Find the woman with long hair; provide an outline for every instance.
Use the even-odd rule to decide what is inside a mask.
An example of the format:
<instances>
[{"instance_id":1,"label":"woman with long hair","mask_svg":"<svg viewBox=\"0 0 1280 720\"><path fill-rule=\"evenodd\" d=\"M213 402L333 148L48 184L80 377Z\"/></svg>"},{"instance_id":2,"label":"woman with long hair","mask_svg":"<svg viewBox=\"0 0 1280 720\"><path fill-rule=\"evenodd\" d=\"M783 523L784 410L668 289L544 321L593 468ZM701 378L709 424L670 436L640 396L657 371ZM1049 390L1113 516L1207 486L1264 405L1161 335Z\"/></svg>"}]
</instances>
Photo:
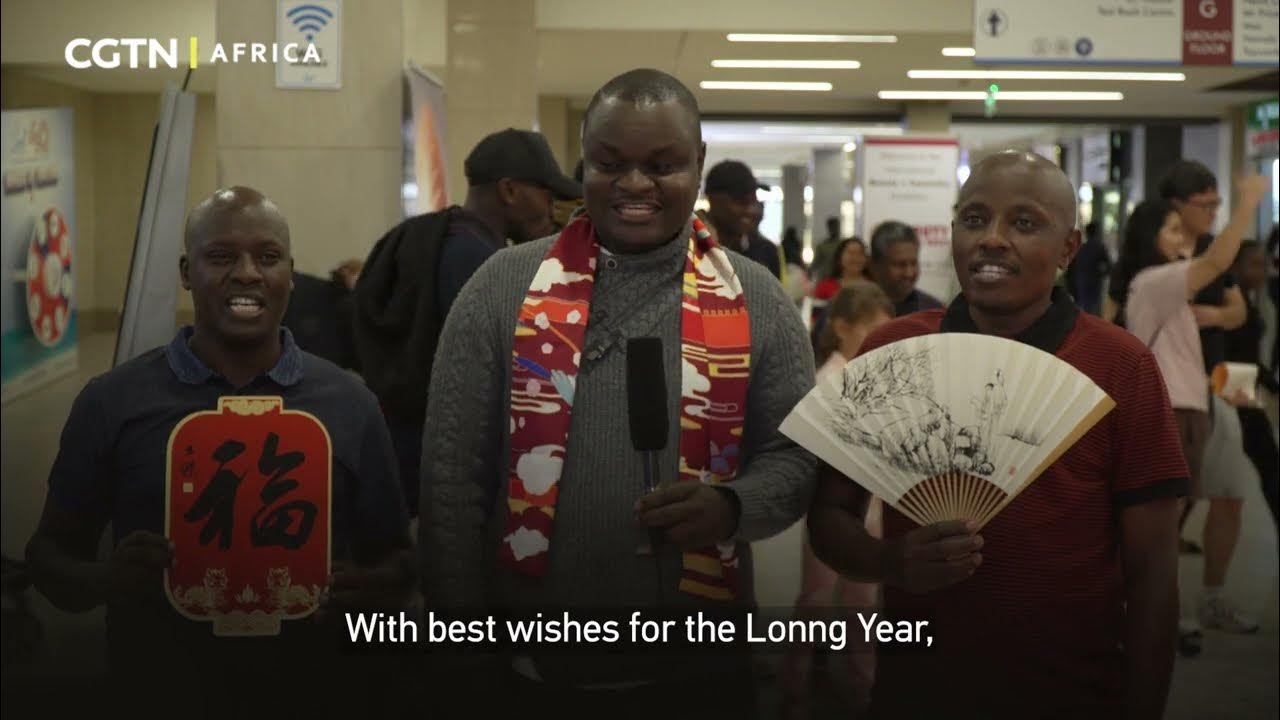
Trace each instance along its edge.
<instances>
[{"instance_id":1,"label":"woman with long hair","mask_svg":"<svg viewBox=\"0 0 1280 720\"><path fill-rule=\"evenodd\" d=\"M1257 629L1257 623L1237 612L1220 593L1239 532L1242 495L1220 474L1205 474L1203 460L1213 426L1207 374L1204 367L1197 319L1190 303L1197 293L1231 268L1258 203L1267 188L1264 179L1256 175L1239 181L1238 200L1229 223L1200 256L1194 256L1194 238L1186 237L1177 208L1167 200L1146 200L1137 206L1126 223L1123 247L1113 280L1116 297L1122 299L1118 319L1153 352L1168 390L1190 472L1191 498L1208 497L1211 503L1204 533L1205 560L1204 577L1205 593L1198 613L1204 626L1245 633ZM1220 414L1225 404L1217 402Z\"/></svg>"},{"instance_id":2,"label":"woman with long hair","mask_svg":"<svg viewBox=\"0 0 1280 720\"><path fill-rule=\"evenodd\" d=\"M842 240L832 255L829 267L825 268L825 276L815 287L814 294L815 300L828 301L837 294L843 285L853 281L869 279L867 272L868 258L866 246L862 239L855 236Z\"/></svg>"},{"instance_id":3,"label":"woman with long hair","mask_svg":"<svg viewBox=\"0 0 1280 720\"><path fill-rule=\"evenodd\" d=\"M830 375L840 373L848 361L855 356L866 337L875 329L892 318L893 306L887 295L876 284L863 280L854 280L839 290L829 302L818 340L816 383L823 383ZM798 619L813 619L831 615L838 608L851 614L843 618L851 629L859 627L852 613L860 611L872 611L878 603L879 584L845 580L816 558L809 545L807 535L803 533L801 590L795 602L795 614ZM851 632L849 645L840 658L847 666L848 683L837 683L847 694L845 699L855 713L865 710L874 676L875 662L874 649L863 645L857 632ZM789 649L783 663L783 686L787 701L788 717L808 717L807 701L815 648L809 643L795 643ZM881 508L878 500L872 499L867 511L867 530L877 537L881 531Z\"/></svg>"}]
</instances>

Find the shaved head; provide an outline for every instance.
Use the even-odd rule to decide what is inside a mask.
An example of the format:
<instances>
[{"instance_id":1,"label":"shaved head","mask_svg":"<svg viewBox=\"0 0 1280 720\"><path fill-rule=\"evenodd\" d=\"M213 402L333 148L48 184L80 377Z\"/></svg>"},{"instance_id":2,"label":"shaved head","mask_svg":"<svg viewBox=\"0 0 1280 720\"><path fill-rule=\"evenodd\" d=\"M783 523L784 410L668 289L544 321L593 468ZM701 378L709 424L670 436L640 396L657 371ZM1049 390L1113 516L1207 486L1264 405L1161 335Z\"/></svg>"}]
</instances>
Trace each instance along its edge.
<instances>
[{"instance_id":1,"label":"shaved head","mask_svg":"<svg viewBox=\"0 0 1280 720\"><path fill-rule=\"evenodd\" d=\"M281 243L288 247L290 242L287 222L275 204L258 190L242 186L234 186L218 190L201 202L189 213L184 234L185 251L190 252L197 242L207 237L210 231L225 227L230 219L237 216L261 223L263 229L273 233Z\"/></svg>"},{"instance_id":2,"label":"shaved head","mask_svg":"<svg viewBox=\"0 0 1280 720\"><path fill-rule=\"evenodd\" d=\"M697 143L701 143L700 112L696 99L688 88L673 76L655 69L642 68L629 71L611 79L595 93L588 105L583 122L584 137L593 125L593 120L603 106L614 104L625 104L638 108L672 102L676 103L684 110L687 117L690 134Z\"/></svg>"},{"instance_id":3,"label":"shaved head","mask_svg":"<svg viewBox=\"0 0 1280 720\"><path fill-rule=\"evenodd\" d=\"M976 165L959 193L958 205L963 203L970 193L990 180L991 174L1011 172L1027 176L1035 182L1040 202L1052 209L1061 223L1068 229L1074 228L1077 216L1077 207L1075 190L1066 174L1053 162L1036 153L1011 150L1006 150L985 158Z\"/></svg>"},{"instance_id":4,"label":"shaved head","mask_svg":"<svg viewBox=\"0 0 1280 720\"><path fill-rule=\"evenodd\" d=\"M1044 314L1051 303L1057 273L1067 268L1081 244L1080 231L1076 229L1075 190L1066 176L1053 162L1033 153L1006 151L989 157L977 164L959 193L952 225L952 251L955 269L971 314L980 331L1011 337L1023 331Z\"/></svg>"},{"instance_id":5,"label":"shaved head","mask_svg":"<svg viewBox=\"0 0 1280 720\"><path fill-rule=\"evenodd\" d=\"M218 190L195 207L189 214L184 236L185 252L178 264L183 287L191 291L195 313L195 336L207 357L224 357L228 348L263 353L270 358L255 364L270 367L279 353L279 330L293 285L288 225L276 206L259 191L246 187L236 186Z\"/></svg>"}]
</instances>

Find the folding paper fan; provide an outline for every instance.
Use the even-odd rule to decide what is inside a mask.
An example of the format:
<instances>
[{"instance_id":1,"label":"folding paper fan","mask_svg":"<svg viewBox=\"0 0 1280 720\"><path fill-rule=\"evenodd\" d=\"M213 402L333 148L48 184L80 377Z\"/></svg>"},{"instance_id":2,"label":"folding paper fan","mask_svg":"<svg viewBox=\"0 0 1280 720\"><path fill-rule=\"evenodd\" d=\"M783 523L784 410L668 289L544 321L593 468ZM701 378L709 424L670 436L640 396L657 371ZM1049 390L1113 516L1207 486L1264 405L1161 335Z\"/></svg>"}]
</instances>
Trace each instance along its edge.
<instances>
[{"instance_id":1,"label":"folding paper fan","mask_svg":"<svg viewBox=\"0 0 1280 720\"><path fill-rule=\"evenodd\" d=\"M911 338L881 347L849 362L841 373L828 376L797 405L780 426L783 433L920 525L959 518L985 524L1114 407L1114 401L1086 375L1051 354L1019 342L988 335L945 333Z\"/></svg>"}]
</instances>

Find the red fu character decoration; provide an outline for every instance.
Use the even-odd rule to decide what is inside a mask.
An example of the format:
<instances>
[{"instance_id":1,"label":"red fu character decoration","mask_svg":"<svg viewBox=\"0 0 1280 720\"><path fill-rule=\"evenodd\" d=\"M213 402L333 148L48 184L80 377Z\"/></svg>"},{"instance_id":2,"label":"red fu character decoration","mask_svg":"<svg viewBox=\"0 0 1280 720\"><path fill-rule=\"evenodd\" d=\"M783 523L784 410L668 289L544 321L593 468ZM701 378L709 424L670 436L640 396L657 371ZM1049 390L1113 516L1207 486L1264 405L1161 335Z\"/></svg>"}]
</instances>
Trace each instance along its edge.
<instances>
[{"instance_id":1,"label":"red fu character decoration","mask_svg":"<svg viewBox=\"0 0 1280 720\"><path fill-rule=\"evenodd\" d=\"M176 564L166 572L166 593L177 612L193 620L212 621L215 636L279 635L282 620L305 617L316 609L330 569L331 517L331 442L321 421L306 412L284 410L282 397L220 397L217 411L194 412L177 424L169 438L166 533L173 543Z\"/></svg>"}]
</instances>

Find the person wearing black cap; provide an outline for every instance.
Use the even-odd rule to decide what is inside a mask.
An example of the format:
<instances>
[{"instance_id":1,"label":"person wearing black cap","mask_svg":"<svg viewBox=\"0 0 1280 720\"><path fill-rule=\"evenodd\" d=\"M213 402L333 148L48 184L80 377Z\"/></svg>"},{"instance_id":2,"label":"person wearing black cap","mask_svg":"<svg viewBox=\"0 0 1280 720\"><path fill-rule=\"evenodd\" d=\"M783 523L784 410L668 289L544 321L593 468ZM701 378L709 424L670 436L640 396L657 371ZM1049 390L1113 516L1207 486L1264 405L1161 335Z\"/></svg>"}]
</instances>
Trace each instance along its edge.
<instances>
[{"instance_id":1,"label":"person wearing black cap","mask_svg":"<svg viewBox=\"0 0 1280 720\"><path fill-rule=\"evenodd\" d=\"M355 288L355 337L363 378L379 399L392 434L409 508L416 512L423 426L431 370L439 335L454 302L465 283L488 258L508 243L519 244L554 233L553 198L574 199L582 197L581 184L563 175L544 136L536 132L508 129L486 136L466 158L464 167L469 186L465 204L407 219L389 231L374 245Z\"/></svg>"},{"instance_id":2,"label":"person wearing black cap","mask_svg":"<svg viewBox=\"0 0 1280 720\"><path fill-rule=\"evenodd\" d=\"M705 192L709 202L708 216L716 230L718 240L726 247L745 255L767 267L776 279L781 277L781 268L777 246L758 234L757 227L760 210L756 194L757 189L768 188L759 184L748 166L741 162L728 159L715 165L706 175Z\"/></svg>"}]
</instances>

